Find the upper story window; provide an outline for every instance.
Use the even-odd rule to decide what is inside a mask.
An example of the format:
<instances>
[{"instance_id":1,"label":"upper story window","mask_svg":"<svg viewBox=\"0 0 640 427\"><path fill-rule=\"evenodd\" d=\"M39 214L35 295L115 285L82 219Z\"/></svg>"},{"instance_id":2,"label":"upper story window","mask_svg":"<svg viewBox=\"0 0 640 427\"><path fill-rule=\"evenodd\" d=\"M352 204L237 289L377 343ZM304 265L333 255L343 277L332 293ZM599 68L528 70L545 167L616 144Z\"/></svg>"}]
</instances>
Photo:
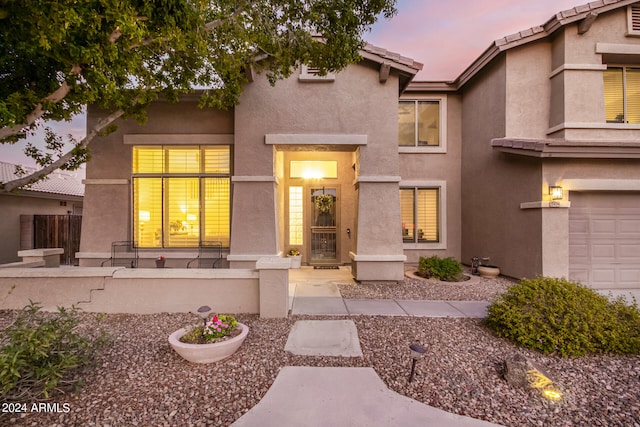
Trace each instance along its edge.
<instances>
[{"instance_id":1,"label":"upper story window","mask_svg":"<svg viewBox=\"0 0 640 427\"><path fill-rule=\"evenodd\" d=\"M198 247L202 241L218 241L225 247L229 247L230 225L230 145L212 146L159 146L133 146L132 178L133 190L133 223L134 237L139 247L143 248Z\"/></svg>"},{"instance_id":2,"label":"upper story window","mask_svg":"<svg viewBox=\"0 0 640 427\"><path fill-rule=\"evenodd\" d=\"M412 100L402 100L399 102L398 115L398 142L401 152L446 152L446 134L445 130L446 118L443 112L446 111L446 98L442 97L435 97L435 98Z\"/></svg>"},{"instance_id":3,"label":"upper story window","mask_svg":"<svg viewBox=\"0 0 640 427\"><path fill-rule=\"evenodd\" d=\"M636 124L640 123L640 68L628 67L610 67L603 72L604 82L604 94L606 121L608 123L625 123Z\"/></svg>"}]
</instances>

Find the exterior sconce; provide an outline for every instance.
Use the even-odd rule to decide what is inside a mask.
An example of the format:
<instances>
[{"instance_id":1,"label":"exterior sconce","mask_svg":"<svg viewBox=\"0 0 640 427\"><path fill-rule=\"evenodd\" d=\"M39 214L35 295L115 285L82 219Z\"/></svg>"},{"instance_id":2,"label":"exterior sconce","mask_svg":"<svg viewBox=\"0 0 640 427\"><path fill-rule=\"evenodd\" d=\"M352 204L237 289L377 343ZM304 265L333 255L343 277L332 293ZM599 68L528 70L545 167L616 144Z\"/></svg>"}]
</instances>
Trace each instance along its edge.
<instances>
[{"instance_id":1,"label":"exterior sconce","mask_svg":"<svg viewBox=\"0 0 640 427\"><path fill-rule=\"evenodd\" d=\"M560 186L549 186L549 195L551 196L552 200L562 200L563 198L563 188Z\"/></svg>"}]
</instances>

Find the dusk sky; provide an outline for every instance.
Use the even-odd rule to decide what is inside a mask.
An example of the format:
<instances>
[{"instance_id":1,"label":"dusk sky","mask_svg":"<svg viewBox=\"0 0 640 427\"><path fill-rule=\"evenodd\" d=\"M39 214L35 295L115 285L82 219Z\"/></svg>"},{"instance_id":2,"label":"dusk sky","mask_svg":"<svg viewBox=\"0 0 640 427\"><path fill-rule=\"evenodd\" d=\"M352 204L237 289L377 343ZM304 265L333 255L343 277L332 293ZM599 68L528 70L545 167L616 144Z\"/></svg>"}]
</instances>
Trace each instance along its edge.
<instances>
[{"instance_id":1,"label":"dusk sky","mask_svg":"<svg viewBox=\"0 0 640 427\"><path fill-rule=\"evenodd\" d=\"M424 0L399 0L397 3L398 13L391 21L383 20L376 24L371 33L365 35L366 40L372 44L413 59L424 64L424 68L414 80L447 81L453 80L468 66L495 40L522 30L543 24L556 13L588 2L579 0ZM23 141L13 146L0 143L0 161L32 166L34 161L22 155ZM85 117L79 117L71 123L64 123L54 127L62 134L72 133L78 139L82 138L85 132Z\"/></svg>"}]
</instances>

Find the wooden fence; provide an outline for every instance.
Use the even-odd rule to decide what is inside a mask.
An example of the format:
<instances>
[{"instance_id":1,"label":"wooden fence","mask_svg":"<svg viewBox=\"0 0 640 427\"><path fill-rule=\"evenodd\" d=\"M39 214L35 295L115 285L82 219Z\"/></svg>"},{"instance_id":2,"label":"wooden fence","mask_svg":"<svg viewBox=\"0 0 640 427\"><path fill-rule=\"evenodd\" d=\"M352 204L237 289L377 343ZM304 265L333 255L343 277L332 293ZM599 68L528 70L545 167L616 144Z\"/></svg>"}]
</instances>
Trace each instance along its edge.
<instances>
[{"instance_id":1,"label":"wooden fence","mask_svg":"<svg viewBox=\"0 0 640 427\"><path fill-rule=\"evenodd\" d=\"M34 248L63 248L65 253L61 256L60 263L66 265L77 265L77 261L74 254L79 251L82 219L82 215L34 215L33 232L34 230Z\"/></svg>"}]
</instances>

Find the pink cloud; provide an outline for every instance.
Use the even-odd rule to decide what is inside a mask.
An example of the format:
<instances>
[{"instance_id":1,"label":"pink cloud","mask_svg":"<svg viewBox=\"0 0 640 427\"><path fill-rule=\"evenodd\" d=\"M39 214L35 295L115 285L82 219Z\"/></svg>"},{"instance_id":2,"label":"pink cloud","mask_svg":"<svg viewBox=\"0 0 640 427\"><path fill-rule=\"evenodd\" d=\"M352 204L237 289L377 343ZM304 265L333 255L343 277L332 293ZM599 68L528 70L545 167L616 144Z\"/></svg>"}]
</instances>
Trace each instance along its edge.
<instances>
[{"instance_id":1,"label":"pink cloud","mask_svg":"<svg viewBox=\"0 0 640 427\"><path fill-rule=\"evenodd\" d=\"M497 39L544 23L556 13L576 6L580 0L540 0L536 2L521 0L505 0L477 1L467 0L433 1L399 0L397 6L400 13L390 21L380 21L366 38L371 43L412 58L424 64L423 71L418 74L417 80L453 80L485 50Z\"/></svg>"}]
</instances>

